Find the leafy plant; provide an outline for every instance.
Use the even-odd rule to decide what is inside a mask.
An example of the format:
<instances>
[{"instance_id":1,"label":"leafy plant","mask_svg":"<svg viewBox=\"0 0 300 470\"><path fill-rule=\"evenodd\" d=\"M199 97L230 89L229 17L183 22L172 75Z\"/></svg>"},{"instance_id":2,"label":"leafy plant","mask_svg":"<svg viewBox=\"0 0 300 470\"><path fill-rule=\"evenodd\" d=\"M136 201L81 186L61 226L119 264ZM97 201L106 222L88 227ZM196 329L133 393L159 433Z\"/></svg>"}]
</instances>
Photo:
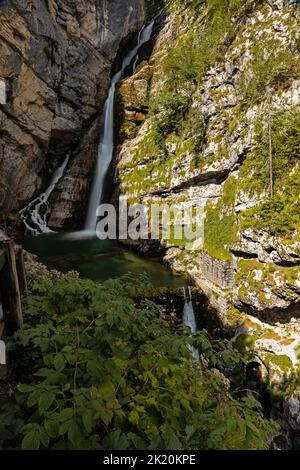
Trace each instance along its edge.
<instances>
[{"instance_id":1,"label":"leafy plant","mask_svg":"<svg viewBox=\"0 0 300 470\"><path fill-rule=\"evenodd\" d=\"M242 225L255 227L261 229L267 228L274 234L284 235L294 232L299 226L300 207L299 202L299 190L300 174L299 170L300 144L300 117L299 108L296 106L290 109L275 114L272 119L272 137L274 184L274 196L268 198L258 206L245 211L241 217ZM256 193L267 192L268 184L268 153L269 149L264 126L260 126L257 133L258 146L246 159L241 169L241 178L240 188L250 193Z\"/></svg>"},{"instance_id":2,"label":"leafy plant","mask_svg":"<svg viewBox=\"0 0 300 470\"><path fill-rule=\"evenodd\" d=\"M274 424L263 419L256 411L256 402L245 398L237 399L224 387L220 378L214 371L195 363L187 347L187 342L192 342L199 348L203 358L211 365L240 362L240 358L235 351L229 351L226 344L211 344L206 332L200 332L192 339L188 330L174 335L166 322L162 320L159 306L147 300L141 300L142 293L150 289L148 278L128 275L116 280L110 280L101 285L66 274L62 279L34 283L25 305L25 325L9 342L9 351L21 382L15 395L0 412L0 448L45 449L256 449L268 447L268 435L275 432Z\"/></svg>"}]
</instances>

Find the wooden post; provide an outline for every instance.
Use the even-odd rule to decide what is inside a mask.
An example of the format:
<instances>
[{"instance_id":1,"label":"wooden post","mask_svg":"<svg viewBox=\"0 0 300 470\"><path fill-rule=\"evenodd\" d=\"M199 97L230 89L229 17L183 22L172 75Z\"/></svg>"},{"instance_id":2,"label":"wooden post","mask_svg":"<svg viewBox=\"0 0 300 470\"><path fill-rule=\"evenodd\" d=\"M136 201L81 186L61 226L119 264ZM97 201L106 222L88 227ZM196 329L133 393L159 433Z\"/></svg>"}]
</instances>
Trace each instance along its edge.
<instances>
[{"instance_id":1,"label":"wooden post","mask_svg":"<svg viewBox=\"0 0 300 470\"><path fill-rule=\"evenodd\" d=\"M16 261L16 265L18 277L20 291L22 295L27 293L27 283L25 267L24 262L23 250L21 246L16 244L15 249Z\"/></svg>"},{"instance_id":2,"label":"wooden post","mask_svg":"<svg viewBox=\"0 0 300 470\"><path fill-rule=\"evenodd\" d=\"M269 131L269 160L270 188L270 195L272 198L274 193L273 188L274 184L273 179L273 159L272 140L272 130L271 117L271 113L269 110L269 121L268 125Z\"/></svg>"},{"instance_id":3,"label":"wooden post","mask_svg":"<svg viewBox=\"0 0 300 470\"><path fill-rule=\"evenodd\" d=\"M6 346L5 342L0 339L0 379L4 379L7 375L7 357Z\"/></svg>"},{"instance_id":4,"label":"wooden post","mask_svg":"<svg viewBox=\"0 0 300 470\"><path fill-rule=\"evenodd\" d=\"M4 266L6 261L5 252L4 250L0 250L0 273L1 271L2 270Z\"/></svg>"},{"instance_id":5,"label":"wooden post","mask_svg":"<svg viewBox=\"0 0 300 470\"><path fill-rule=\"evenodd\" d=\"M3 243L3 248L5 252L5 259L6 261L0 275L0 281L2 301L4 309L4 321L9 331L15 331L23 325L23 321L21 303L21 299L18 275L17 271L14 242L11 240L5 240Z\"/></svg>"},{"instance_id":6,"label":"wooden post","mask_svg":"<svg viewBox=\"0 0 300 470\"><path fill-rule=\"evenodd\" d=\"M1 312L0 319L0 340L1 340L4 330L4 324L3 311L1 294L1 275L0 277L0 308ZM0 249L0 276L1 274L1 272L4 267L6 261L5 252L3 249Z\"/></svg>"}]
</instances>

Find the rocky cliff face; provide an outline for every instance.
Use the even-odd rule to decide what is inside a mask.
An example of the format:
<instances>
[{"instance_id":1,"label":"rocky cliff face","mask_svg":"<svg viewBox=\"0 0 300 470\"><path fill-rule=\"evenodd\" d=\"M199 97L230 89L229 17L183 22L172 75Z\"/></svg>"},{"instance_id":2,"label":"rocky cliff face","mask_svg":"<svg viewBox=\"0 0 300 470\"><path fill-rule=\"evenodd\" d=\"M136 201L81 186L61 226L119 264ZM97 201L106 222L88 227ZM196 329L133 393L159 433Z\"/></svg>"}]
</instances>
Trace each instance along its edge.
<instances>
[{"instance_id":1,"label":"rocky cliff face","mask_svg":"<svg viewBox=\"0 0 300 470\"><path fill-rule=\"evenodd\" d=\"M237 325L254 316L264 323L264 332L270 323L277 324L281 334L275 331L256 345L256 351L269 351L268 363L276 362L275 355L281 356L283 364L298 367L300 300L299 152L300 136L300 58L299 37L300 12L296 2L276 0L266 2L251 0L214 2L207 0L202 7L193 8L193 2L173 1L173 6L159 35L150 60L142 63L134 76L124 81L119 88L119 101L124 119L121 131L124 140L118 149L115 178L120 187L120 193L135 202L163 204L174 204L179 208L200 204L205 216L203 247L196 238L187 250L187 240L160 239L165 251L165 260L175 271L188 273L195 284L204 290L227 324L233 318ZM261 329L252 323L252 333Z\"/></svg>"},{"instance_id":2,"label":"rocky cliff face","mask_svg":"<svg viewBox=\"0 0 300 470\"><path fill-rule=\"evenodd\" d=\"M97 133L95 119L100 112L107 93L111 71L119 49L130 41L144 22L144 0L75 0L36 0L30 1L8 0L0 3L0 81L6 85L6 104L0 104L1 139L0 144L0 212L4 216L24 206L46 183L52 171L67 152L71 151L72 159L66 175L54 197L54 209L52 215L52 224L58 226L70 223L68 219L75 213L74 224L82 218L81 208L85 205L95 161Z\"/></svg>"},{"instance_id":3,"label":"rocky cliff face","mask_svg":"<svg viewBox=\"0 0 300 470\"><path fill-rule=\"evenodd\" d=\"M134 201L174 203L182 207L193 204L202 205L206 218L203 249L189 252L175 240L161 240L173 262L180 260L183 269L194 275L201 274L221 289L235 291L230 302L242 307L261 311L291 308L300 314L300 285L299 202L299 155L297 146L300 141L298 122L300 122L299 11L294 4L280 0L270 2L240 1L236 7L227 7L233 2L225 2L214 10L210 10L210 1L197 13L178 2L161 32L150 60L141 64L136 74L123 82L118 92L125 119L121 130L125 140L119 149L116 181L120 184L121 192ZM272 186L269 166L270 154L272 158Z\"/></svg>"}]
</instances>

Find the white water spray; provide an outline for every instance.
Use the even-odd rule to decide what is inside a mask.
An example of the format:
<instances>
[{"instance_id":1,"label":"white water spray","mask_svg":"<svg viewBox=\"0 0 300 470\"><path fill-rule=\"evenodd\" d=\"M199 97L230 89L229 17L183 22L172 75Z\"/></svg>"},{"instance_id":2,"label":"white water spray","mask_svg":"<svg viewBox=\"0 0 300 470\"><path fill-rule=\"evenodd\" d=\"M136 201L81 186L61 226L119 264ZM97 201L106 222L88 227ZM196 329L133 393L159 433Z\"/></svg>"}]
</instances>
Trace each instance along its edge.
<instances>
[{"instance_id":1,"label":"white water spray","mask_svg":"<svg viewBox=\"0 0 300 470\"><path fill-rule=\"evenodd\" d=\"M123 61L121 69L113 76L107 100L104 107L103 116L104 127L100 137L98 152L97 164L94 179L90 196L88 211L85 226L85 231L94 231L97 223L97 207L102 202L104 185L105 179L112 160L114 147L114 103L116 87L119 82L123 79L126 68L133 62L133 72L135 71L139 57L138 53L141 46L151 39L154 23L153 22L143 28L139 34L137 44L126 56Z\"/></svg>"},{"instance_id":2,"label":"white water spray","mask_svg":"<svg viewBox=\"0 0 300 470\"><path fill-rule=\"evenodd\" d=\"M184 289L183 287L185 302L183 312L183 325L186 326L190 328L192 333L196 333L197 329L194 310L192 300L191 289L189 286L188 291L188 296L187 296L185 287ZM194 357L198 362L200 358L199 353L197 349L188 345L188 347Z\"/></svg>"},{"instance_id":3,"label":"white water spray","mask_svg":"<svg viewBox=\"0 0 300 470\"><path fill-rule=\"evenodd\" d=\"M20 215L23 222L29 232L36 235L43 233L48 233L52 232L49 228L47 224L47 220L49 213L51 209L48 203L49 198L51 194L55 188L57 184L64 174L69 160L70 155L68 154L61 165L56 170L53 175L52 179L49 186L46 191L39 195L39 196L29 203L30 204L20 211Z\"/></svg>"}]
</instances>

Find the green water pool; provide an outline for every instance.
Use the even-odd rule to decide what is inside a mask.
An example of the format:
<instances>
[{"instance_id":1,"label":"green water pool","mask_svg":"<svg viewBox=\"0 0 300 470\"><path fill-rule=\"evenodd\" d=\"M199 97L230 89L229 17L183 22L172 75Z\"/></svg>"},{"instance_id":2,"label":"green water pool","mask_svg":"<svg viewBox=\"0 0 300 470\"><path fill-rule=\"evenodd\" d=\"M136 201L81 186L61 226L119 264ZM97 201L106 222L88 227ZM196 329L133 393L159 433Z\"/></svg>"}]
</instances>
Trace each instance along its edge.
<instances>
[{"instance_id":1,"label":"green water pool","mask_svg":"<svg viewBox=\"0 0 300 470\"><path fill-rule=\"evenodd\" d=\"M156 287L177 287L186 286L187 282L183 277L174 275L166 268L162 264L158 259L151 259L139 256L131 250L120 245L117 242L108 240L102 241L97 238L94 234L84 234L81 232L67 232L65 233L49 233L36 236L27 236L24 240L23 244L25 249L30 252L37 255L41 261L48 267L65 272L72 270L77 271L81 277L88 278L98 281L103 281L107 279L120 276L129 272L137 274L146 273L148 274L152 283Z\"/></svg>"}]
</instances>

